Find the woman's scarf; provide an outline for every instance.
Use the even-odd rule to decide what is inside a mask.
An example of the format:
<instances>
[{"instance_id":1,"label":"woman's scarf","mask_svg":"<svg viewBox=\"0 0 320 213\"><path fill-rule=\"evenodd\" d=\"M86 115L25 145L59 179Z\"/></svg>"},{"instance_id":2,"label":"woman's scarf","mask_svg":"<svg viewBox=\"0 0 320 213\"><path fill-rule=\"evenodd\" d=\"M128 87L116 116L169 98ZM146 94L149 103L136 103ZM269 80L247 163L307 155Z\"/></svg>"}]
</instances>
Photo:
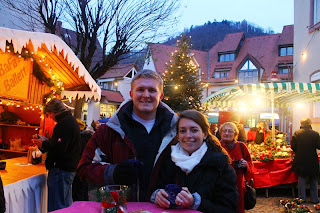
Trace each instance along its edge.
<instances>
[{"instance_id":1,"label":"woman's scarf","mask_svg":"<svg viewBox=\"0 0 320 213\"><path fill-rule=\"evenodd\" d=\"M186 151L181 147L180 142L178 144L174 145L171 146L171 158L175 165L181 168L181 170L188 174L192 171L195 166L198 165L205 154L208 148L206 143L204 141L201 147L190 155L189 155L187 151Z\"/></svg>"}]
</instances>

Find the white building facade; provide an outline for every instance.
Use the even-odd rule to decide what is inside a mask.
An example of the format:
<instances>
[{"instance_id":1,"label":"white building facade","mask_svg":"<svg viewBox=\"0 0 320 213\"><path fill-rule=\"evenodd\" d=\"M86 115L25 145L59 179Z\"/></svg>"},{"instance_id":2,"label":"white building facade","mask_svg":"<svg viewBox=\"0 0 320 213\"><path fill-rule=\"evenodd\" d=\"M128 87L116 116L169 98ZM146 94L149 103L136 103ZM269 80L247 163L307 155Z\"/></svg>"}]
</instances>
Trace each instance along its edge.
<instances>
[{"instance_id":1,"label":"white building facade","mask_svg":"<svg viewBox=\"0 0 320 213\"><path fill-rule=\"evenodd\" d=\"M319 58L320 40L320 0L294 0L294 57L293 80L296 82L303 82L320 83L320 62ZM293 106L293 130L299 129L301 119L307 117L313 120L313 127L316 131L320 131L320 102L314 103L297 103L297 106Z\"/></svg>"}]
</instances>

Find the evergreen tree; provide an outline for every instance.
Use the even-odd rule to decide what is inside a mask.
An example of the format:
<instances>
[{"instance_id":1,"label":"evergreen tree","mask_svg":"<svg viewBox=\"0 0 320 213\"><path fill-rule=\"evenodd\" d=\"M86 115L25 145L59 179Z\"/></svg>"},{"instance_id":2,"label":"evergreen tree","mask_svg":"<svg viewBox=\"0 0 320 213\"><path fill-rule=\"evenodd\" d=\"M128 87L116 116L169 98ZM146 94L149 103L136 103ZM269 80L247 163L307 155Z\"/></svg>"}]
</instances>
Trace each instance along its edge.
<instances>
[{"instance_id":1,"label":"evergreen tree","mask_svg":"<svg viewBox=\"0 0 320 213\"><path fill-rule=\"evenodd\" d=\"M166 70L163 75L164 85L164 95L165 93L164 102L167 103L175 112L180 112L187 109L193 109L200 110L201 104L200 100L202 96L201 97L202 90L199 72L199 67L196 66L192 59L194 57L190 51L190 37L184 36L186 35L181 35L181 39L177 41L177 45L178 49L172 54L172 58L169 63L166 63Z\"/></svg>"}]
</instances>

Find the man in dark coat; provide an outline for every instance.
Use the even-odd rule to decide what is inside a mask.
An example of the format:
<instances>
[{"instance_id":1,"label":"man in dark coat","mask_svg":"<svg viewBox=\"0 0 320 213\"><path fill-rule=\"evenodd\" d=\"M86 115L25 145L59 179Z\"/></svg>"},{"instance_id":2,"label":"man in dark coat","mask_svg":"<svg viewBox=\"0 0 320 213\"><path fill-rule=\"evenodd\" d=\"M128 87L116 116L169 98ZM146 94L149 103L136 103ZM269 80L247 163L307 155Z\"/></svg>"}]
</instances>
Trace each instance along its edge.
<instances>
[{"instance_id":1,"label":"man in dark coat","mask_svg":"<svg viewBox=\"0 0 320 213\"><path fill-rule=\"evenodd\" d=\"M76 120L71 113L64 105L62 101L58 99L52 99L46 104L45 111L50 118L54 119L57 123L54 128L52 138L48 139L40 134L38 139L32 139L40 148L41 152L47 152L47 157L45 163L47 169L49 170L47 182L48 188L48 211L52 211L70 206L72 203L72 185L76 172L77 165L80 159L81 146L80 145L80 129Z\"/></svg>"},{"instance_id":2,"label":"man in dark coat","mask_svg":"<svg viewBox=\"0 0 320 213\"><path fill-rule=\"evenodd\" d=\"M317 149L320 149L320 140L319 133L313 130L311 126L311 121L308 117L300 121L301 125L300 129L295 132L292 138L291 145L292 150L296 153L293 162L293 171L299 175L298 182L298 195L302 200L306 201L306 178L309 178L310 186L310 202L315 203L319 203L318 192L318 185L317 176L319 173L319 164L318 160Z\"/></svg>"}]
</instances>

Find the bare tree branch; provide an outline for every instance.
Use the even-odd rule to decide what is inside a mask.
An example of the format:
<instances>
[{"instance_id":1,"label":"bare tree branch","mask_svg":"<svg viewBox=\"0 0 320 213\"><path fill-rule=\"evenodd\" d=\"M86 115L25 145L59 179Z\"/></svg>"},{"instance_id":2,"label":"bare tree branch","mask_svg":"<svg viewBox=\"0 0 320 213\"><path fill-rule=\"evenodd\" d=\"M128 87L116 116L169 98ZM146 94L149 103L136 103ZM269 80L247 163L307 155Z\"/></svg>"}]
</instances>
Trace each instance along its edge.
<instances>
[{"instance_id":1,"label":"bare tree branch","mask_svg":"<svg viewBox=\"0 0 320 213\"><path fill-rule=\"evenodd\" d=\"M64 39L72 49L93 77L97 79L113 66L118 63L121 57L133 50L144 47L148 42L152 42L167 31L167 27L175 23L174 14L180 5L180 0L36 0L32 1L20 0L2 0L8 8L15 11L18 15L22 15L28 18L29 25L39 23L46 27L46 31L51 33L56 34L56 25L58 20L62 20L70 25L72 29L76 32L77 40L76 44L73 44L69 37ZM93 67L93 58L97 48L98 39L102 41L102 45L103 55L101 61Z\"/></svg>"}]
</instances>

